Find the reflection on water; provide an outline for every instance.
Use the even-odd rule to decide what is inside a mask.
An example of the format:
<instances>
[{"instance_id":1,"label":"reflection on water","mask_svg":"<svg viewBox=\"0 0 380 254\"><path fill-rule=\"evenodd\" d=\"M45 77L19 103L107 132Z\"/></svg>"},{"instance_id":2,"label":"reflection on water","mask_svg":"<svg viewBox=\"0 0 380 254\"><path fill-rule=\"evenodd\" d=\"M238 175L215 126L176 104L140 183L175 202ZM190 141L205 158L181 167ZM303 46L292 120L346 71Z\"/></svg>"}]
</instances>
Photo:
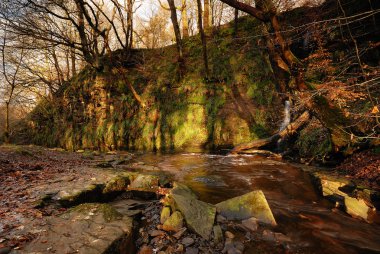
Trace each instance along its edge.
<instances>
[{"instance_id":1,"label":"reflection on water","mask_svg":"<svg viewBox=\"0 0 380 254\"><path fill-rule=\"evenodd\" d=\"M318 195L311 182L309 175L296 167L282 162L264 159L251 156L225 156L188 153L190 154L159 155L147 154L139 156L138 160L157 167L172 174L176 180L186 183L198 194L201 200L215 204L219 202L260 188L265 194L278 224L276 231L284 233L291 238L294 244L305 249L307 253L380 253L380 225L367 223L353 218L333 208L332 204ZM245 253L256 253L253 247Z\"/></svg>"}]
</instances>

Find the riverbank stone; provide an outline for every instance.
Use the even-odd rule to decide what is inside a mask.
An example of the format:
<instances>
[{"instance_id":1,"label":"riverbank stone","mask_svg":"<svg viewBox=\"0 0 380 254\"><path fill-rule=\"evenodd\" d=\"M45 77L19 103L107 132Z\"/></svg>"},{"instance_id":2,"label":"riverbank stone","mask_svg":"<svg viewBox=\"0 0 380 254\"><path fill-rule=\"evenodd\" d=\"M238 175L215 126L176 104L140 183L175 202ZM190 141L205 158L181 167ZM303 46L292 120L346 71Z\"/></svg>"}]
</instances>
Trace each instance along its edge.
<instances>
[{"instance_id":1,"label":"riverbank stone","mask_svg":"<svg viewBox=\"0 0 380 254\"><path fill-rule=\"evenodd\" d=\"M322 195L331 201L336 203L340 209L344 211L353 217L357 218L361 218L369 222L371 221L372 216L374 213L374 206L371 202L371 200L361 198L363 197L367 197L362 194L366 192L365 188L364 190L358 189L356 185L349 180L342 177L333 176L323 172L314 172L312 175L314 182L316 186L319 190Z\"/></svg>"},{"instance_id":2,"label":"riverbank stone","mask_svg":"<svg viewBox=\"0 0 380 254\"><path fill-rule=\"evenodd\" d=\"M165 222L163 225L163 230L168 231L172 231L177 232L182 229L183 225L183 218L182 214L178 211L175 211Z\"/></svg>"},{"instance_id":3,"label":"riverbank stone","mask_svg":"<svg viewBox=\"0 0 380 254\"><path fill-rule=\"evenodd\" d=\"M176 208L183 213L186 222L188 227L195 232L201 236L205 239L209 239L214 224L216 213L216 208L212 205L198 200L194 198L189 198L189 195L184 196L176 194L171 195L175 203Z\"/></svg>"},{"instance_id":4,"label":"riverbank stone","mask_svg":"<svg viewBox=\"0 0 380 254\"><path fill-rule=\"evenodd\" d=\"M268 203L263 192L258 190L222 202L217 204L216 205L217 212L229 220L245 220L254 217L260 222L272 225L276 225L276 222Z\"/></svg>"},{"instance_id":5,"label":"riverbank stone","mask_svg":"<svg viewBox=\"0 0 380 254\"><path fill-rule=\"evenodd\" d=\"M128 252L133 246L132 238L133 222L132 218L124 215L108 204L90 203L92 204L83 204L71 209L60 216L47 218L45 224L41 230L39 236L27 245L21 250L15 250L11 253L76 253L91 254L122 253Z\"/></svg>"}]
</instances>

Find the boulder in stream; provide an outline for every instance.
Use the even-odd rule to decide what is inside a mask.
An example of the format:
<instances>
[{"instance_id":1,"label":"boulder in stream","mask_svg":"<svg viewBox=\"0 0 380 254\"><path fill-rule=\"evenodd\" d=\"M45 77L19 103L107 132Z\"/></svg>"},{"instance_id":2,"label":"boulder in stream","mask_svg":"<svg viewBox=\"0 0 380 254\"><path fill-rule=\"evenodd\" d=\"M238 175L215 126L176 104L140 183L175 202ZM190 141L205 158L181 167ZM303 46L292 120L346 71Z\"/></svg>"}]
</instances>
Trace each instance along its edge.
<instances>
[{"instance_id":1,"label":"boulder in stream","mask_svg":"<svg viewBox=\"0 0 380 254\"><path fill-rule=\"evenodd\" d=\"M214 224L216 213L216 208L212 205L198 200L194 198L189 198L188 196L184 196L175 194L172 194L172 197L175 203L177 209L182 212L186 221L188 227L192 230L197 233L205 239L209 239Z\"/></svg>"},{"instance_id":2,"label":"boulder in stream","mask_svg":"<svg viewBox=\"0 0 380 254\"><path fill-rule=\"evenodd\" d=\"M353 217L361 218L367 221L371 221L371 216L374 212L372 207L374 206L369 198L364 200L362 197L367 197L361 193L366 193L366 189L362 190L358 189L356 185L349 180L344 178L331 175L321 172L314 172L312 175L315 183L317 187L320 191L323 196L334 202L343 210L349 214Z\"/></svg>"},{"instance_id":3,"label":"boulder in stream","mask_svg":"<svg viewBox=\"0 0 380 254\"><path fill-rule=\"evenodd\" d=\"M249 193L224 201L220 203L216 204L216 208L219 214L230 220L244 220L249 218L254 217L260 222L273 225L277 225L273 215L268 203L263 192L259 190L257 191L253 191Z\"/></svg>"}]
</instances>

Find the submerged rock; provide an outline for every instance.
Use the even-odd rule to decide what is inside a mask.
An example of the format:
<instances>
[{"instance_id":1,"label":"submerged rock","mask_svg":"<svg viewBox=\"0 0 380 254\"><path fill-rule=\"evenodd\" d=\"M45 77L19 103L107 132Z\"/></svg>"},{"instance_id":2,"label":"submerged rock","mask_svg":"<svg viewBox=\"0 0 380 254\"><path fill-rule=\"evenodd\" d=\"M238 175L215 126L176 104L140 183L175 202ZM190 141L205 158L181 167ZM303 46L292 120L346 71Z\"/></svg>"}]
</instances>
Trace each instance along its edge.
<instances>
[{"instance_id":1,"label":"submerged rock","mask_svg":"<svg viewBox=\"0 0 380 254\"><path fill-rule=\"evenodd\" d=\"M277 225L273 215L268 203L262 191L254 191L244 195L233 198L222 202L217 204L216 207L217 210L221 215L230 220L244 220L253 217L257 218L259 222L266 223L266 224Z\"/></svg>"},{"instance_id":2,"label":"submerged rock","mask_svg":"<svg viewBox=\"0 0 380 254\"><path fill-rule=\"evenodd\" d=\"M182 212L189 228L197 233L205 239L209 239L214 223L215 219L216 211L215 207L207 203L198 200L193 198L189 198L189 195L184 196L176 194L172 194L172 197L175 203L177 209Z\"/></svg>"}]
</instances>

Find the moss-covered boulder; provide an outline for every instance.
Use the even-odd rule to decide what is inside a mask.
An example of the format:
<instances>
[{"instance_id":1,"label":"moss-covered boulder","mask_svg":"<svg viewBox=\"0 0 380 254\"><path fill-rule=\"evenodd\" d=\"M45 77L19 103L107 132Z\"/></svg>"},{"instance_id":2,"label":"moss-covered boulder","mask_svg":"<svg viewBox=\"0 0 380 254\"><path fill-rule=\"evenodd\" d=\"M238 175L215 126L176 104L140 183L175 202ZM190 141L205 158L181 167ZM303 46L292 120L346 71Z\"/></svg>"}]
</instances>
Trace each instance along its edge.
<instances>
[{"instance_id":1,"label":"moss-covered boulder","mask_svg":"<svg viewBox=\"0 0 380 254\"><path fill-rule=\"evenodd\" d=\"M103 190L103 194L107 194L117 192L121 192L127 190L128 186L130 183L129 176L125 176L121 175L122 176L116 176L106 183L105 187Z\"/></svg>"},{"instance_id":2,"label":"moss-covered boulder","mask_svg":"<svg viewBox=\"0 0 380 254\"><path fill-rule=\"evenodd\" d=\"M169 217L170 217L170 213L171 213L170 207L165 206L165 208L164 206L161 212L160 219L161 224L164 224Z\"/></svg>"},{"instance_id":3,"label":"moss-covered boulder","mask_svg":"<svg viewBox=\"0 0 380 254\"><path fill-rule=\"evenodd\" d=\"M133 180L129 187L129 190L147 191L150 192L156 192L159 186L159 178L158 176L150 175L146 175L140 174Z\"/></svg>"},{"instance_id":4,"label":"moss-covered boulder","mask_svg":"<svg viewBox=\"0 0 380 254\"><path fill-rule=\"evenodd\" d=\"M179 230L183 228L183 218L182 214L178 211L176 211L167 219L163 225L163 230L167 231L171 231L178 232Z\"/></svg>"},{"instance_id":5,"label":"moss-covered boulder","mask_svg":"<svg viewBox=\"0 0 380 254\"><path fill-rule=\"evenodd\" d=\"M216 208L219 213L226 218L232 220L244 220L253 217L257 218L259 222L265 223L267 224L276 225L276 222L268 203L263 192L259 190L258 191L254 191L241 196L236 197L222 202L217 204Z\"/></svg>"},{"instance_id":6,"label":"moss-covered boulder","mask_svg":"<svg viewBox=\"0 0 380 254\"><path fill-rule=\"evenodd\" d=\"M212 205L198 200L194 198L189 198L189 196L185 196L176 194L171 194L172 197L175 203L177 209L182 212L186 221L188 227L192 230L197 233L205 239L209 239L214 224L216 212L216 208Z\"/></svg>"}]
</instances>

